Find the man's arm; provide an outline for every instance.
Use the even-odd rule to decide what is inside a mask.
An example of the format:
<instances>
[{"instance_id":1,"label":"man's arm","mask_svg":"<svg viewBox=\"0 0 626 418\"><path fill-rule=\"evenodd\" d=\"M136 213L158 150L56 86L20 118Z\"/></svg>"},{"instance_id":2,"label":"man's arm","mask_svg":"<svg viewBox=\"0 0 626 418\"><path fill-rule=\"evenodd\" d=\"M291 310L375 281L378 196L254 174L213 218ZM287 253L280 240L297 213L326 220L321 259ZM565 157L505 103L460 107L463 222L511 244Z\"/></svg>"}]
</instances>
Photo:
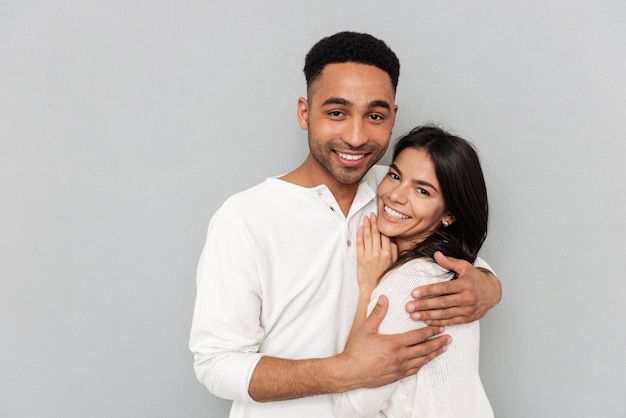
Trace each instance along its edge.
<instances>
[{"instance_id":1,"label":"man's arm","mask_svg":"<svg viewBox=\"0 0 626 418\"><path fill-rule=\"evenodd\" d=\"M444 330L439 327L427 327L395 335L378 335L378 327L388 309L388 299L381 297L373 311L348 344L344 352L330 358L302 360L288 360L269 357L263 357L258 363L253 373L249 386L249 394L255 401L272 401L289 399L318 394L339 393L358 388L382 386L418 372L421 367L438 355L444 352L451 339L447 336L433 337Z\"/></svg>"},{"instance_id":2,"label":"man's arm","mask_svg":"<svg viewBox=\"0 0 626 418\"><path fill-rule=\"evenodd\" d=\"M194 368L198 378L214 395L243 402L289 399L317 394L345 391L353 388L379 386L417 372L422 365L442 352L450 337L446 336L426 341L442 331L437 327L430 327L397 336L377 335L377 328L385 314L388 303L383 297L380 305L355 333L354 343L347 346L344 352L333 357L302 360L286 360L265 356L258 351L265 337L265 330L259 321L263 300L261 287L255 273L257 267L255 247L241 218L241 204L233 205L228 202L213 217L209 227L206 244L198 266L197 293L189 346L194 355ZM308 332L304 326L300 332Z\"/></svg>"},{"instance_id":3,"label":"man's arm","mask_svg":"<svg viewBox=\"0 0 626 418\"><path fill-rule=\"evenodd\" d=\"M444 326L472 322L481 318L501 301L502 290L500 281L491 271L474 266L466 261L444 256L441 252L435 252L435 259L442 267L457 272L458 278L454 280L416 288L411 295L418 299L407 303L406 309L414 320L421 320L431 325Z\"/></svg>"}]
</instances>

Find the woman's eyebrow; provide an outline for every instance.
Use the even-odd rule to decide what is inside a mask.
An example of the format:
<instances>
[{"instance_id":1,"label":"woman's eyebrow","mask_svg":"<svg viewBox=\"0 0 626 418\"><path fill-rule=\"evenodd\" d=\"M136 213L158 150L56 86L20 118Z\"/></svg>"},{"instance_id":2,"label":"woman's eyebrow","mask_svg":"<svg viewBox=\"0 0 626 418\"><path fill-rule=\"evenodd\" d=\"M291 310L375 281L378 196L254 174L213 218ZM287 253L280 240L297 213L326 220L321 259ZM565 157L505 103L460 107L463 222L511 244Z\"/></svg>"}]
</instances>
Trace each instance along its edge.
<instances>
[{"instance_id":1,"label":"woman's eyebrow","mask_svg":"<svg viewBox=\"0 0 626 418\"><path fill-rule=\"evenodd\" d=\"M435 186L428 182L423 180L411 180L411 182L415 185L426 186L431 188L437 192L439 193L438 189ZM402 173L400 169L393 162L390 166L390 168L392 168L402 177Z\"/></svg>"}]
</instances>

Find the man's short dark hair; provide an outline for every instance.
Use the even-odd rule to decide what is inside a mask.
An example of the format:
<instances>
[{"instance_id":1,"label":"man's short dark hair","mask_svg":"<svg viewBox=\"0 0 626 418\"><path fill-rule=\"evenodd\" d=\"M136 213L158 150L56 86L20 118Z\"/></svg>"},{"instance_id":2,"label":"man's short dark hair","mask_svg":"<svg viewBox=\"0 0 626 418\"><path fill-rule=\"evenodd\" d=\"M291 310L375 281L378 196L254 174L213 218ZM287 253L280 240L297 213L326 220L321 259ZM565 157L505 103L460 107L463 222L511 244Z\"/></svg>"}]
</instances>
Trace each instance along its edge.
<instances>
[{"instance_id":1,"label":"man's short dark hair","mask_svg":"<svg viewBox=\"0 0 626 418\"><path fill-rule=\"evenodd\" d=\"M308 88L320 75L327 64L352 62L374 66L386 72L390 78L395 92L398 83L400 66L399 60L393 51L383 41L365 33L344 31L322 39L314 45L306 56L305 61L304 72Z\"/></svg>"}]
</instances>

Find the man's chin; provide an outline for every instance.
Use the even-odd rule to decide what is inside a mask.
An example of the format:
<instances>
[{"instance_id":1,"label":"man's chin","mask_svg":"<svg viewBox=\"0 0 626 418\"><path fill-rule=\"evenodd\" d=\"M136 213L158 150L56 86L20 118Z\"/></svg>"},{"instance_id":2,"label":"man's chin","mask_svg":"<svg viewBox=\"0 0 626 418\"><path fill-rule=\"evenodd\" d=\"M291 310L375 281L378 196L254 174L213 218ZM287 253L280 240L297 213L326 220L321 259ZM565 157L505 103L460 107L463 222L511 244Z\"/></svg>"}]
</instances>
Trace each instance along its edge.
<instances>
[{"instance_id":1,"label":"man's chin","mask_svg":"<svg viewBox=\"0 0 626 418\"><path fill-rule=\"evenodd\" d=\"M369 169L369 166L367 169L361 168L358 169L338 170L333 173L333 177L340 183L346 185L352 185L360 182L363 178Z\"/></svg>"}]
</instances>

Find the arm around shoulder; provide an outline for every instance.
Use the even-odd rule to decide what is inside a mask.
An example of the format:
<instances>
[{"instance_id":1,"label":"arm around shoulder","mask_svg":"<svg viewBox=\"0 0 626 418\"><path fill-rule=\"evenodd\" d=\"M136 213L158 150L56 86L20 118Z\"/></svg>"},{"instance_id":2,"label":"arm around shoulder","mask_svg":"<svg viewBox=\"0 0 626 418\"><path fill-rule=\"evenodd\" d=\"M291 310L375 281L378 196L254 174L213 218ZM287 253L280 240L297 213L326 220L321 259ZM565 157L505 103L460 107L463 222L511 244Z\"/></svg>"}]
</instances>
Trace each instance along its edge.
<instances>
[{"instance_id":1,"label":"arm around shoulder","mask_svg":"<svg viewBox=\"0 0 626 418\"><path fill-rule=\"evenodd\" d=\"M443 330L438 327L427 327L396 335L383 335L378 333L378 328L387 311L388 303L386 297L381 297L370 315L357 331L353 339L342 353L328 358L303 360L288 360L265 357L259 361L251 380L250 389L250 396L257 401L288 399L317 394L340 393L359 388L370 388L383 386L415 373L426 363L444 351L450 339L444 336L433 338Z\"/></svg>"},{"instance_id":2,"label":"arm around shoulder","mask_svg":"<svg viewBox=\"0 0 626 418\"><path fill-rule=\"evenodd\" d=\"M434 259L443 267L457 273L458 279L417 288L413 292L413 296L418 300L410 301L406 306L406 310L411 314L411 318L422 320L432 325L445 326L476 321L482 317L500 302L502 293L500 280L487 268L474 266L466 261L447 257L437 251ZM477 266L488 266L484 261L478 260Z\"/></svg>"}]
</instances>

